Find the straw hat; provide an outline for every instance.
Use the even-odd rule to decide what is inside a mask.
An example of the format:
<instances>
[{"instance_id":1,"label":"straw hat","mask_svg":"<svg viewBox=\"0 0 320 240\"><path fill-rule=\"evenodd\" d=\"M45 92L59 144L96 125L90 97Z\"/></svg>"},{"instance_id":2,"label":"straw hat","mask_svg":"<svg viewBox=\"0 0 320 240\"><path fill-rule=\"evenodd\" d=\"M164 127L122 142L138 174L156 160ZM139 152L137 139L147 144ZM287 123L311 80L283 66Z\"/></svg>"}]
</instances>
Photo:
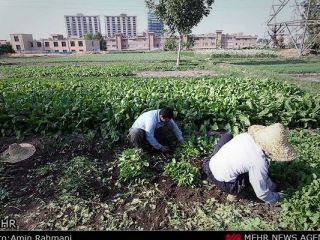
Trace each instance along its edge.
<instances>
[{"instance_id":1,"label":"straw hat","mask_svg":"<svg viewBox=\"0 0 320 240\"><path fill-rule=\"evenodd\" d=\"M269 126L254 125L249 127L248 132L253 138L256 143L273 159L277 161L290 161L296 158L296 153L295 151L288 141L288 130L285 129L283 125L279 123L274 124Z\"/></svg>"},{"instance_id":2,"label":"straw hat","mask_svg":"<svg viewBox=\"0 0 320 240\"><path fill-rule=\"evenodd\" d=\"M9 148L2 153L1 152L0 159L2 162L15 163L25 160L30 157L35 153L36 149L33 145L27 143L23 143L19 144L15 143L9 146Z\"/></svg>"}]
</instances>

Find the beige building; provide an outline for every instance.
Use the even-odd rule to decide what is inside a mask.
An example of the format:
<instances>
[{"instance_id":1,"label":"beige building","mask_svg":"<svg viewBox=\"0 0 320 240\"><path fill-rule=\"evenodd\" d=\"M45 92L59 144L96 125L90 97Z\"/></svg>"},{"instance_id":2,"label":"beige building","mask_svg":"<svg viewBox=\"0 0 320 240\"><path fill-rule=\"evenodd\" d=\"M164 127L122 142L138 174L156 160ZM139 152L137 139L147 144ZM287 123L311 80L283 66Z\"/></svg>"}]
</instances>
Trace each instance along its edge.
<instances>
[{"instance_id":1,"label":"beige building","mask_svg":"<svg viewBox=\"0 0 320 240\"><path fill-rule=\"evenodd\" d=\"M7 40L0 40L0 45L5 45L9 43Z\"/></svg>"},{"instance_id":2,"label":"beige building","mask_svg":"<svg viewBox=\"0 0 320 240\"><path fill-rule=\"evenodd\" d=\"M34 40L32 34L10 34L11 44L13 48L16 52L29 53L60 53L83 52L100 52L100 45L99 41L93 40L85 40L81 38L64 38L63 35L58 34L54 34L51 38L47 39Z\"/></svg>"},{"instance_id":3,"label":"beige building","mask_svg":"<svg viewBox=\"0 0 320 240\"><path fill-rule=\"evenodd\" d=\"M193 49L217 49L221 48L226 49L239 49L247 47L251 47L255 46L258 38L258 36L255 36L243 35L243 33L229 34L222 34L222 30L217 30L216 33L208 34L197 35L193 35L194 44Z\"/></svg>"},{"instance_id":4,"label":"beige building","mask_svg":"<svg viewBox=\"0 0 320 240\"><path fill-rule=\"evenodd\" d=\"M132 37L137 35L137 17L135 16L128 16L125 14L120 14L120 16L104 16L105 28L106 37L109 38L115 37L117 34L121 34L127 37Z\"/></svg>"},{"instance_id":5,"label":"beige building","mask_svg":"<svg viewBox=\"0 0 320 240\"><path fill-rule=\"evenodd\" d=\"M145 33L138 35L135 37L126 37L122 34L118 34L113 38L109 38L106 40L107 44L107 50L110 51L114 51L131 50L133 51L138 50L147 51L152 50L156 48L160 48L160 38L156 38L154 33Z\"/></svg>"},{"instance_id":6,"label":"beige building","mask_svg":"<svg viewBox=\"0 0 320 240\"><path fill-rule=\"evenodd\" d=\"M193 38L193 44L192 49L196 50L205 49L217 49L221 48L228 49L238 49L247 47L251 47L255 46L258 36L246 36L241 33L235 34L222 34L223 30L217 30L215 33L209 34L196 35L188 36ZM168 36L159 37L150 32L139 35L135 37L127 37L123 34L117 34L115 37L106 39L108 51L137 50L147 51L159 49L163 49L166 41L172 37ZM178 42L178 39L175 40Z\"/></svg>"}]
</instances>

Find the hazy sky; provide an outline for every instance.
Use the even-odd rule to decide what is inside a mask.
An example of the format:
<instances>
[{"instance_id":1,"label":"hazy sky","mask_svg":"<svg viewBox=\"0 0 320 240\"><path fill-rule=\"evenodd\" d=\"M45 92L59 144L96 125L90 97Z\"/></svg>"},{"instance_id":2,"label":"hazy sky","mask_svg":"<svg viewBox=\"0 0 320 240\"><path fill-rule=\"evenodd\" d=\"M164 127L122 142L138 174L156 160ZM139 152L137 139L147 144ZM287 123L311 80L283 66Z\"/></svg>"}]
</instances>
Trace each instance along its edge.
<instances>
[{"instance_id":1,"label":"hazy sky","mask_svg":"<svg viewBox=\"0 0 320 240\"><path fill-rule=\"evenodd\" d=\"M79 13L90 15L117 15L121 13L125 13L137 16L137 23L138 33L147 29L147 10L145 6L144 0L0 0L0 39L5 39L9 40L9 33L32 33L35 39L43 38L47 38L54 33L59 33L66 34L64 15L75 15ZM273 0L216 0L213 6L213 10L209 16L203 19L199 25L193 29L193 33L208 33L217 30L222 30L226 33L242 32L245 34L259 35L261 37L265 36L266 24ZM104 35L104 27L103 18L100 16L102 32Z\"/></svg>"}]
</instances>

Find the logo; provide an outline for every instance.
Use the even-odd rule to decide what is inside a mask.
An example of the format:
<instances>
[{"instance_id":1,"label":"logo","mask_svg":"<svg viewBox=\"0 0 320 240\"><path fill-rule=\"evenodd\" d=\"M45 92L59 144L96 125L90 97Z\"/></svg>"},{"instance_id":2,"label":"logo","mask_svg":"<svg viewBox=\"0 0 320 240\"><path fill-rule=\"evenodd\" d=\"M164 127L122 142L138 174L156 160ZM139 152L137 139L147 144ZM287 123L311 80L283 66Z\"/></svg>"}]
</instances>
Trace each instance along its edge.
<instances>
[{"instance_id":1,"label":"logo","mask_svg":"<svg viewBox=\"0 0 320 240\"><path fill-rule=\"evenodd\" d=\"M233 233L234 234L228 234L225 236L225 240L242 240L242 238L241 234L237 234Z\"/></svg>"}]
</instances>

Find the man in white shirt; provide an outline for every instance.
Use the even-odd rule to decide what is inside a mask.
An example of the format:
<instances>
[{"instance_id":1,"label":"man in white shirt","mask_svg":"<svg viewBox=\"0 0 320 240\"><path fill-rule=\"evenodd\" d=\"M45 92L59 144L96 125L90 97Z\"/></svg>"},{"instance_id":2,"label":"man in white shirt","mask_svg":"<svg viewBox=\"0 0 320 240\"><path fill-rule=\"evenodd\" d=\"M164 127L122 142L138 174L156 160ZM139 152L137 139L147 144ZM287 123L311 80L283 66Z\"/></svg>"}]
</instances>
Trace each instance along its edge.
<instances>
[{"instance_id":1,"label":"man in white shirt","mask_svg":"<svg viewBox=\"0 0 320 240\"><path fill-rule=\"evenodd\" d=\"M232 201L238 197L251 186L258 198L265 202L272 204L283 198L283 193L279 192L275 192L275 185L268 176L269 161L267 156L276 161L290 161L294 159L296 155L294 150L288 141L288 132L281 123L277 123L267 127L259 125L254 125L248 128L248 132L240 134L234 137L230 134L226 133L221 135L219 141L210 157L205 159L203 164L203 168L209 179L213 183L222 191L229 193L228 199Z\"/></svg>"},{"instance_id":2,"label":"man in white shirt","mask_svg":"<svg viewBox=\"0 0 320 240\"><path fill-rule=\"evenodd\" d=\"M182 143L184 139L181 131L173 119L173 110L168 107L164 108L150 111L144 113L139 116L130 129L128 137L130 141L134 147L144 149L148 149L149 146L156 150L163 152L166 152L170 150L168 146L164 146L163 144L168 143L168 138L170 134L170 129L174 133L179 142Z\"/></svg>"}]
</instances>

